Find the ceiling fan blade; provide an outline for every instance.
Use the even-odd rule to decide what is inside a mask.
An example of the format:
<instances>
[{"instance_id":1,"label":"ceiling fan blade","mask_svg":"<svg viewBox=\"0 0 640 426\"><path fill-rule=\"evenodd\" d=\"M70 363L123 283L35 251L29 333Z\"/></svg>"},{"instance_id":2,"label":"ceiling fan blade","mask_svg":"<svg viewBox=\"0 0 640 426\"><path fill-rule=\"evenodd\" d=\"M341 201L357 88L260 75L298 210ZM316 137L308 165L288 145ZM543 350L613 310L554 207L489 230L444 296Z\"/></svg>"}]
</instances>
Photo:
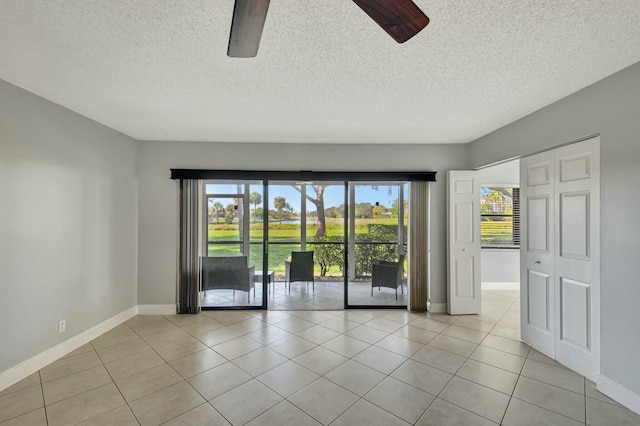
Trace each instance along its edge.
<instances>
[{"instance_id":1,"label":"ceiling fan blade","mask_svg":"<svg viewBox=\"0 0 640 426\"><path fill-rule=\"evenodd\" d=\"M393 38L399 43L403 43L413 37L425 27L429 24L429 19L415 3L411 0L352 0Z\"/></svg>"},{"instance_id":2,"label":"ceiling fan blade","mask_svg":"<svg viewBox=\"0 0 640 426\"><path fill-rule=\"evenodd\" d=\"M257 54L270 0L236 0L235 2L227 55L230 57L247 58L256 56Z\"/></svg>"}]
</instances>

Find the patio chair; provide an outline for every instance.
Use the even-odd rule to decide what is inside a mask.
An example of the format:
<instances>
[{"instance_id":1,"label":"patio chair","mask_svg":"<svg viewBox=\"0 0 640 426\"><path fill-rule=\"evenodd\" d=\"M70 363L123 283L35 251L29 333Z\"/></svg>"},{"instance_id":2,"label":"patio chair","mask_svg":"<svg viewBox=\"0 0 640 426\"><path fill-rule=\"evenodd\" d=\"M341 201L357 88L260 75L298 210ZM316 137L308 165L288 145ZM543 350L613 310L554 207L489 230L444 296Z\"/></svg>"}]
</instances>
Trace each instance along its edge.
<instances>
[{"instance_id":1,"label":"patio chair","mask_svg":"<svg viewBox=\"0 0 640 426\"><path fill-rule=\"evenodd\" d=\"M314 273L314 251L306 251L302 252L292 252L290 261L285 259L285 286L288 281L290 294L291 282L300 281L305 281L308 289L308 283L311 282L313 291L315 290Z\"/></svg>"},{"instance_id":2,"label":"patio chair","mask_svg":"<svg viewBox=\"0 0 640 426\"><path fill-rule=\"evenodd\" d=\"M397 289L399 285L403 294L403 273L404 255L400 255L398 262L392 262L381 260L372 260L372 279L371 296L373 296L373 288L378 286L379 292L381 287L386 287L395 289L396 295L396 301L397 299Z\"/></svg>"},{"instance_id":3,"label":"patio chair","mask_svg":"<svg viewBox=\"0 0 640 426\"><path fill-rule=\"evenodd\" d=\"M248 266L247 256L237 256L233 257L201 257L202 277L202 290L206 292L208 290L226 289L232 290L235 298L235 290L246 291L248 304L250 300L250 290L253 289L255 298L255 284L254 282L255 268L252 264Z\"/></svg>"}]
</instances>

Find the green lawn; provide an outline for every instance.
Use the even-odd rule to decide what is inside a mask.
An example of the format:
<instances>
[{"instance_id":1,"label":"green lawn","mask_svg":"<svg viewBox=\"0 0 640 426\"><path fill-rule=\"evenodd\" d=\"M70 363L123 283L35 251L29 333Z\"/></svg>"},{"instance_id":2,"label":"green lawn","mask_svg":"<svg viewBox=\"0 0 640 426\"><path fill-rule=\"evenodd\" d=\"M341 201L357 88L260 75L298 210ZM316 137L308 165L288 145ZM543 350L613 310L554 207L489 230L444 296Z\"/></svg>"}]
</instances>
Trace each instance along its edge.
<instances>
[{"instance_id":1,"label":"green lawn","mask_svg":"<svg viewBox=\"0 0 640 426\"><path fill-rule=\"evenodd\" d=\"M482 245L508 245L513 243L513 226L511 221L500 221L497 220L493 221L481 221Z\"/></svg>"},{"instance_id":2,"label":"green lawn","mask_svg":"<svg viewBox=\"0 0 640 426\"><path fill-rule=\"evenodd\" d=\"M273 270L279 275L284 275L284 261L292 251L300 250L300 225L292 224L281 224L274 222L269 224L269 262L268 269ZM263 234L263 223L250 224L250 263L256 266L256 270L262 270L263 254L262 244ZM208 224L208 231L209 241L226 241L238 239L238 224ZM397 223L397 218L386 218L382 219L356 219L356 234L367 234L369 230L368 226L372 224L381 225L393 225ZM219 256L238 255L242 252L240 245L231 245L221 244L219 245L209 245L208 252L210 256ZM326 225L326 236L338 238L344 235L344 219L328 219ZM307 225L307 248L313 248L310 244L313 240L317 230L316 225ZM342 276L338 266L331 266L328 272L327 276ZM319 276L319 266L317 272Z\"/></svg>"},{"instance_id":3,"label":"green lawn","mask_svg":"<svg viewBox=\"0 0 640 426\"><path fill-rule=\"evenodd\" d=\"M287 241L285 240L300 241L300 225L292 224L280 224L276 222L269 223L269 239L274 240ZM220 241L232 239L238 235L238 223L234 224L208 224L209 241ZM385 218L383 219L357 219L355 230L356 234L366 234L368 231L368 226L372 224L381 225L395 225L397 218ZM344 234L344 224L343 219L327 219L326 228L326 236L340 236ZM261 241L263 232L263 223L250 224L250 235L251 241ZM316 235L317 228L315 224L309 224L306 228L307 238L309 239Z\"/></svg>"}]
</instances>

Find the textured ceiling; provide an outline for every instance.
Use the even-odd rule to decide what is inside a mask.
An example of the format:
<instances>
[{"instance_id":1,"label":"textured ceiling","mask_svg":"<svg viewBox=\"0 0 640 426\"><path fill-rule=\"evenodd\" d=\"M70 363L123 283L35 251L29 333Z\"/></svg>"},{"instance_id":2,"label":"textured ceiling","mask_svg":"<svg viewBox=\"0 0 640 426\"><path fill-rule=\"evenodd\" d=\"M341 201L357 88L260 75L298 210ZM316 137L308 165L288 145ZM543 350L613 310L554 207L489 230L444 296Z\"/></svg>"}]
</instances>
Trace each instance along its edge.
<instances>
[{"instance_id":1,"label":"textured ceiling","mask_svg":"<svg viewBox=\"0 0 640 426\"><path fill-rule=\"evenodd\" d=\"M446 143L469 142L640 60L640 0L415 0L432 21L427 28L403 45L397 44L350 0L272 0L258 56L252 59L228 58L226 52L234 1L230 0L0 0L0 78L138 139L258 142Z\"/></svg>"}]
</instances>

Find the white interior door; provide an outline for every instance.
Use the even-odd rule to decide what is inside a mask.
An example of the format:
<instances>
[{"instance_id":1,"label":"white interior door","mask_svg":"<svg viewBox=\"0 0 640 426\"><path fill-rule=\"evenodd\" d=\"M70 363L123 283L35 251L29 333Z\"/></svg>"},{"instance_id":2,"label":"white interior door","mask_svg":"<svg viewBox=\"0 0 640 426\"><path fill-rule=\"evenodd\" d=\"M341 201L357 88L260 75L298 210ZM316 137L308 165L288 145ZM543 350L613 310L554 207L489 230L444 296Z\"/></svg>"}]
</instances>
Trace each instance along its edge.
<instances>
[{"instance_id":1,"label":"white interior door","mask_svg":"<svg viewBox=\"0 0 640 426\"><path fill-rule=\"evenodd\" d=\"M521 284L521 335L523 340L555 360L555 335L554 244L554 176L555 172L553 151L549 151L521 159L520 164L521 240L520 256Z\"/></svg>"},{"instance_id":2,"label":"white interior door","mask_svg":"<svg viewBox=\"0 0 640 426\"><path fill-rule=\"evenodd\" d=\"M564 365L594 381L599 371L600 301L599 265L600 254L599 211L600 205L599 136L585 141L521 159L521 333L523 340Z\"/></svg>"},{"instance_id":3,"label":"white interior door","mask_svg":"<svg viewBox=\"0 0 640 426\"><path fill-rule=\"evenodd\" d=\"M481 310L481 282L480 259L481 252L480 231L480 187L477 171L449 171L447 174L448 238L448 314L479 314Z\"/></svg>"},{"instance_id":4,"label":"white interior door","mask_svg":"<svg viewBox=\"0 0 640 426\"><path fill-rule=\"evenodd\" d=\"M599 244L599 137L589 140L555 149L556 199L555 240L556 311L556 360L590 379L594 381L599 370Z\"/></svg>"}]
</instances>

